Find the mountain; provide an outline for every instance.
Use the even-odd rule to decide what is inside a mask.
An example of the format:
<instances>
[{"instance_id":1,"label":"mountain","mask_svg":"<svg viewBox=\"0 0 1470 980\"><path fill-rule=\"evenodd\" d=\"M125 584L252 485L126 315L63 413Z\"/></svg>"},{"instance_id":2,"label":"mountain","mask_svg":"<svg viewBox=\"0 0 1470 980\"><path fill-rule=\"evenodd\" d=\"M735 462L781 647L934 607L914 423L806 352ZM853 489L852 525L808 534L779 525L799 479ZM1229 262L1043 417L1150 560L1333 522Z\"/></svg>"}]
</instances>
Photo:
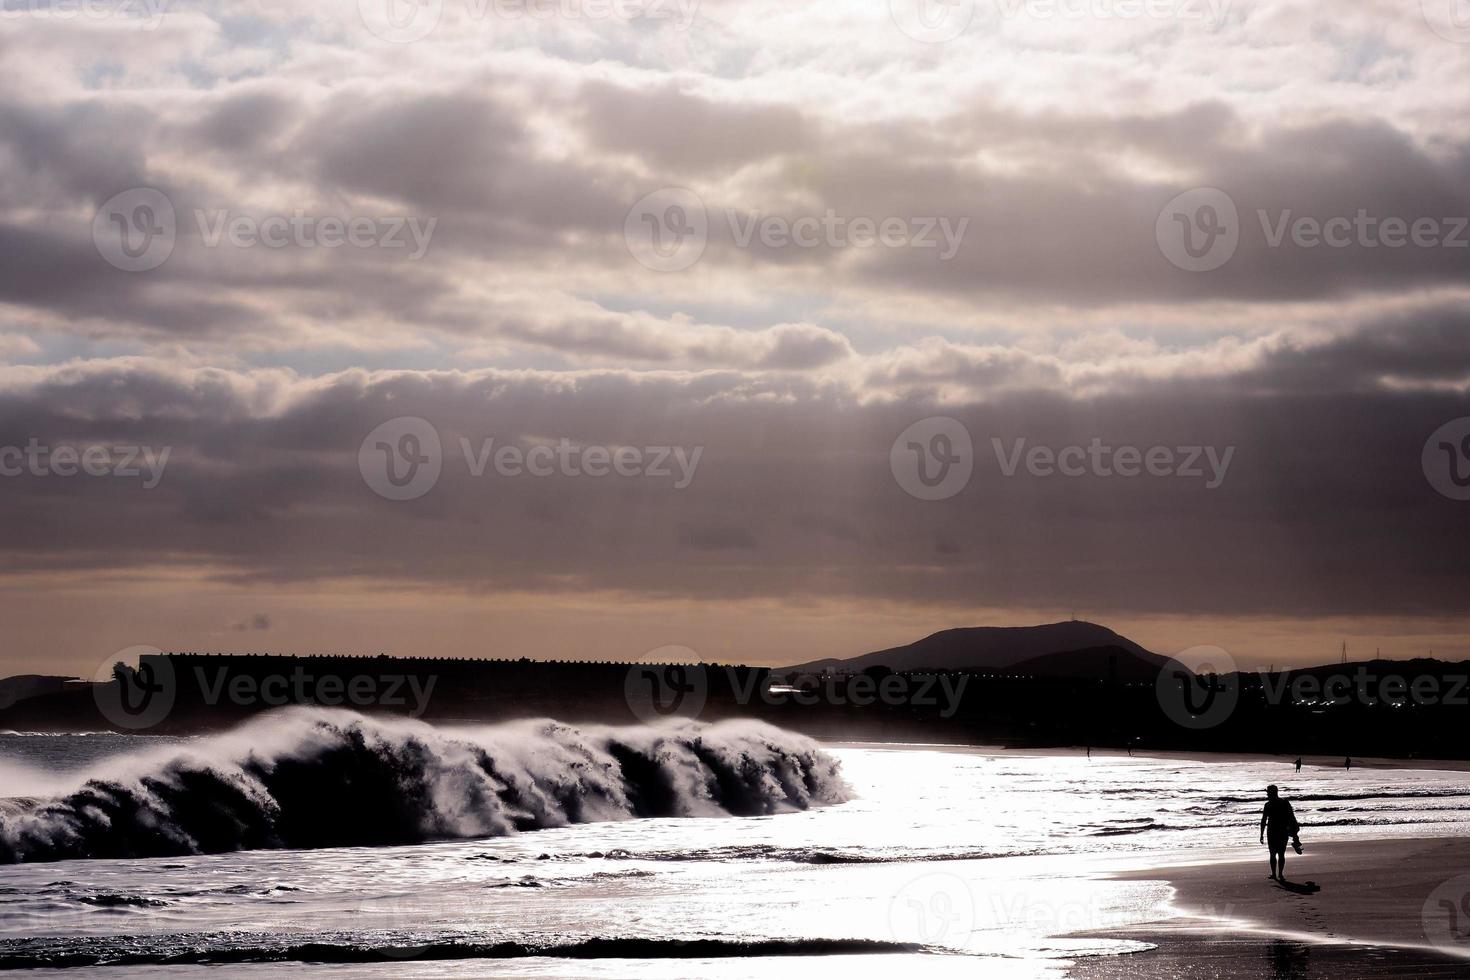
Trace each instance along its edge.
<instances>
[{"instance_id":1,"label":"mountain","mask_svg":"<svg viewBox=\"0 0 1470 980\"><path fill-rule=\"evenodd\" d=\"M1165 658L1146 653L1143 655L1121 646L1113 645L1052 653L1022 661L1006 669L1006 673L1036 677L1081 678L1109 679L1124 682L1155 682Z\"/></svg>"},{"instance_id":2,"label":"mountain","mask_svg":"<svg viewBox=\"0 0 1470 980\"><path fill-rule=\"evenodd\" d=\"M1168 661L1102 625L1075 620L1028 627L970 627L940 631L910 644L845 659L829 658L798 665L786 669L812 671L827 669L858 671L870 666L883 665L896 671L917 670L1004 670L1041 657L1114 647L1157 669ZM1072 661L1084 673L1093 673L1088 664ZM1098 674L1106 670L1106 653L1098 653L1104 662Z\"/></svg>"}]
</instances>

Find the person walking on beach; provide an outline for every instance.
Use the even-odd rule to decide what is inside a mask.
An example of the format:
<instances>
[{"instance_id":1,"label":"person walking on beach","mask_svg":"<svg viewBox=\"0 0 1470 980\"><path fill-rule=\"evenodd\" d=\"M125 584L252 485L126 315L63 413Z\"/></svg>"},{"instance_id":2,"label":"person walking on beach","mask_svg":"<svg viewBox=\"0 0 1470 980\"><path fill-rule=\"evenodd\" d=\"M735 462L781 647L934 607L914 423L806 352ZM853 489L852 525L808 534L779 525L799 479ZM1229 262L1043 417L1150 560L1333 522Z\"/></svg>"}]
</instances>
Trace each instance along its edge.
<instances>
[{"instance_id":1,"label":"person walking on beach","mask_svg":"<svg viewBox=\"0 0 1470 980\"><path fill-rule=\"evenodd\" d=\"M1299 772L1302 766L1302 760L1299 756L1295 761L1295 769Z\"/></svg>"},{"instance_id":2,"label":"person walking on beach","mask_svg":"<svg viewBox=\"0 0 1470 980\"><path fill-rule=\"evenodd\" d=\"M1278 796L1278 787L1274 784L1267 787L1267 800L1262 813L1260 826L1261 840L1268 845L1272 879L1285 883L1285 851L1289 839L1295 839L1299 832L1299 825L1290 802Z\"/></svg>"},{"instance_id":3,"label":"person walking on beach","mask_svg":"<svg viewBox=\"0 0 1470 980\"><path fill-rule=\"evenodd\" d=\"M1352 765L1352 761L1350 757L1345 757L1344 769L1350 770Z\"/></svg>"}]
</instances>

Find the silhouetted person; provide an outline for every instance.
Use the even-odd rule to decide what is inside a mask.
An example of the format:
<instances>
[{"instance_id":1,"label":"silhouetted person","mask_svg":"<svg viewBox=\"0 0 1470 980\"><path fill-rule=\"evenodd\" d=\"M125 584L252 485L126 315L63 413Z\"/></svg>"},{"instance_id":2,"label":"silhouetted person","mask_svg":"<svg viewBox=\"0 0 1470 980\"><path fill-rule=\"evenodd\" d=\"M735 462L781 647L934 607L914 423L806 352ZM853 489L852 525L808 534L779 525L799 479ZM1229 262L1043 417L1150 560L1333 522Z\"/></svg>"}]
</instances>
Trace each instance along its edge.
<instances>
[{"instance_id":1,"label":"silhouetted person","mask_svg":"<svg viewBox=\"0 0 1470 980\"><path fill-rule=\"evenodd\" d=\"M1302 766L1302 760L1299 756L1295 761L1295 769L1299 772Z\"/></svg>"},{"instance_id":2,"label":"silhouetted person","mask_svg":"<svg viewBox=\"0 0 1470 980\"><path fill-rule=\"evenodd\" d=\"M1261 838L1268 846L1272 879L1285 882L1285 851L1289 840L1296 837L1299 831L1299 825L1290 802L1278 796L1278 787L1273 784L1266 788L1268 799L1263 809L1260 826Z\"/></svg>"},{"instance_id":3,"label":"silhouetted person","mask_svg":"<svg viewBox=\"0 0 1470 980\"><path fill-rule=\"evenodd\" d=\"M1352 765L1352 761L1350 757L1345 757L1344 769L1350 770Z\"/></svg>"}]
</instances>

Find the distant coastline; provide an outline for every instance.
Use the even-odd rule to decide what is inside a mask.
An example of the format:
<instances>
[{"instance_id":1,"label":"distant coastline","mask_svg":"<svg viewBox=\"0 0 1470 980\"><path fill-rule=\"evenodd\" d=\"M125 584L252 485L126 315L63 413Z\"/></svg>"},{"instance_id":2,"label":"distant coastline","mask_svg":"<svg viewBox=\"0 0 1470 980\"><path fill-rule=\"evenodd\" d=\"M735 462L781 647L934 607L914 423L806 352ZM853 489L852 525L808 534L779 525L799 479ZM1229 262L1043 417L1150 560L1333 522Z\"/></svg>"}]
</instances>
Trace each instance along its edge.
<instances>
[{"instance_id":1,"label":"distant coastline","mask_svg":"<svg viewBox=\"0 0 1470 980\"><path fill-rule=\"evenodd\" d=\"M748 716L824 739L1046 747L1052 746L1398 758L1470 759L1463 735L1470 718L1465 696L1470 664L1422 660L1331 665L1265 674L1195 675L1132 644L1043 653L1002 668L896 670L882 663L844 670L841 663L810 670L707 663L596 662L345 656L146 654L135 665L119 664L111 681L28 681L29 691L0 710L0 730L53 733L107 731L174 735L223 730L273 708L295 705L346 707L368 714L404 715L447 725L545 716L575 723L636 724L677 717L711 720Z\"/></svg>"}]
</instances>

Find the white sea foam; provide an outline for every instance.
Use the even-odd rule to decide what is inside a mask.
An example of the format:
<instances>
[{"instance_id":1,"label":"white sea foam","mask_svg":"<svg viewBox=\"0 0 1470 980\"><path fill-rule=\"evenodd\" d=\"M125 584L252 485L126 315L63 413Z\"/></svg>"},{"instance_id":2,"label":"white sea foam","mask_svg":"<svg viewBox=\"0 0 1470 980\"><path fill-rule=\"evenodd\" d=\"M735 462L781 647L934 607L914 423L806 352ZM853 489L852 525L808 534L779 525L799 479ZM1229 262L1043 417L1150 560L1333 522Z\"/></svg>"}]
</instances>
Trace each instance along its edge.
<instances>
[{"instance_id":1,"label":"white sea foam","mask_svg":"<svg viewBox=\"0 0 1470 980\"><path fill-rule=\"evenodd\" d=\"M320 708L295 708L263 717L229 733L108 757L70 780L70 788L17 766L7 795L42 796L0 808L0 862L93 857L148 857L278 847L309 848L497 836L533 829L638 817L764 815L842 801L848 793L835 761L806 737L753 721L615 728L571 726L546 719L455 729Z\"/></svg>"}]
</instances>

